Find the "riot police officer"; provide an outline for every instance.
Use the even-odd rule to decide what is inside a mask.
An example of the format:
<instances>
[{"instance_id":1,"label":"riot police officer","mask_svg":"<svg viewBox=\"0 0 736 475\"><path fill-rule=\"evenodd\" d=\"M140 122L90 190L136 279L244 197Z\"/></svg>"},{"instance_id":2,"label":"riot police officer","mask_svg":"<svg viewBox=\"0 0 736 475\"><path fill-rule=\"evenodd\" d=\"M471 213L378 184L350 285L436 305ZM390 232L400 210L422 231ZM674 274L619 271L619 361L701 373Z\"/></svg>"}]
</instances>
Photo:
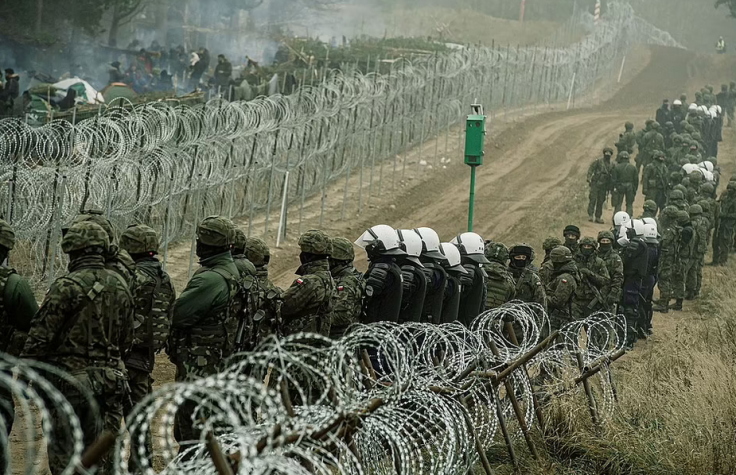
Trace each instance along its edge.
<instances>
[{"instance_id":1,"label":"riot police officer","mask_svg":"<svg viewBox=\"0 0 736 475\"><path fill-rule=\"evenodd\" d=\"M378 225L367 230L354 243L365 250L370 263L369 268L365 275L366 286L363 308L363 323L372 323L384 321L398 322L400 313L403 293L401 269L396 262L397 257L405 256L406 252L402 249L397 232L391 227L387 225Z\"/></svg>"},{"instance_id":2,"label":"riot police officer","mask_svg":"<svg viewBox=\"0 0 736 475\"><path fill-rule=\"evenodd\" d=\"M486 296L486 274L481 266L490 262L485 255L485 243L482 237L475 233L467 232L459 235L451 241L459 250L462 257L462 264L468 275L472 277L472 284L463 288L459 312L459 318L461 322L467 326L481 313L485 310Z\"/></svg>"}]
</instances>

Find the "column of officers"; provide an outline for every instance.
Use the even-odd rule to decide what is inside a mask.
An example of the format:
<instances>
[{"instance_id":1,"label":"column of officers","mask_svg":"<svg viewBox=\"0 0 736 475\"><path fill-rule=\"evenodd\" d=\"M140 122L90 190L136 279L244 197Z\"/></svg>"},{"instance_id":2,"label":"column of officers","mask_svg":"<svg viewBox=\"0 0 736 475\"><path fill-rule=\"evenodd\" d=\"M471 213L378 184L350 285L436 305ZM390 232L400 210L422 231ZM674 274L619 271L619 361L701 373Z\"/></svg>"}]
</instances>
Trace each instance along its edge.
<instances>
[{"instance_id":1,"label":"column of officers","mask_svg":"<svg viewBox=\"0 0 736 475\"><path fill-rule=\"evenodd\" d=\"M264 240L246 237L229 219L216 216L205 218L197 228L196 252L201 264L179 297L158 258L159 239L154 229L142 224L130 225L117 240L112 226L101 211L90 210L80 214L63 234L61 248L69 257L68 273L54 281L39 309L27 282L8 267L0 267L0 281L4 332L3 351L42 362L71 375L71 381L52 371L47 375L79 416L86 448L104 432L119 433L123 417L150 393L156 355L164 351L176 366L176 381L186 382L217 373L233 354L251 351L265 339L305 333L340 339L352 324L382 322L461 323L468 326L482 312L513 300L538 304L550 313L553 329L597 311L651 312L651 307L627 302L627 296L651 291L655 283L638 278L652 269L632 269L626 263L637 261L636 253L649 252L657 241L656 225L621 227L581 241L579 228L570 225L563 231L564 242L551 237L544 242L545 257L540 269L534 265L535 251L529 244L520 243L509 248L473 233L463 233L444 243L430 227L396 230L386 225L372 226L354 242L365 251L370 264L366 274L354 269L354 243L313 229L301 236L299 277L284 291L269 280L270 251ZM185 459L202 436L195 403L187 401L178 408L173 429ZM52 475L61 474L74 451L71 438L48 436L49 465ZM0 220L0 259L5 262L15 243L13 229ZM133 472L140 468L139 453L150 459L150 435L145 441L133 440L129 465ZM13 420L13 401L7 391L0 393L0 407L9 433ZM50 404L51 426L61 435L66 423L58 405ZM632 319L632 334L646 332L646 316ZM109 456L100 465L102 474L112 470ZM90 397L98 411L90 411Z\"/></svg>"}]
</instances>

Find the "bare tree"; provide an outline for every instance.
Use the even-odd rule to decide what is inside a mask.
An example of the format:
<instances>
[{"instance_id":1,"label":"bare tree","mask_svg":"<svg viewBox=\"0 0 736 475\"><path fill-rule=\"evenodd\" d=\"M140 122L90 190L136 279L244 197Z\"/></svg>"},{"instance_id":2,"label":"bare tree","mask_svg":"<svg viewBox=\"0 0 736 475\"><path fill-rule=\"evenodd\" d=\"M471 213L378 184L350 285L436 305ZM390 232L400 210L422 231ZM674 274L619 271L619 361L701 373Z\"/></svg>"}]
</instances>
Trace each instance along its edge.
<instances>
[{"instance_id":1,"label":"bare tree","mask_svg":"<svg viewBox=\"0 0 736 475\"><path fill-rule=\"evenodd\" d=\"M112 15L108 38L108 46L117 46L117 38L120 27L128 23L139 13L146 7L146 0L111 0Z\"/></svg>"}]
</instances>

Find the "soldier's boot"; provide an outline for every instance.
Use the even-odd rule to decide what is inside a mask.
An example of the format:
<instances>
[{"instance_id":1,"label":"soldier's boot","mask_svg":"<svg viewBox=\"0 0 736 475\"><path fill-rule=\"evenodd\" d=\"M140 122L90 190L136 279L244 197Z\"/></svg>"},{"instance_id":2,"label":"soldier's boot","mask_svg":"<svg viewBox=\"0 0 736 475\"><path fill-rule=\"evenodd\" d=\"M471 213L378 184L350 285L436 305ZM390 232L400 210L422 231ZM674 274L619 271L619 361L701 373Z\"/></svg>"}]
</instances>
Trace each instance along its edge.
<instances>
[{"instance_id":1,"label":"soldier's boot","mask_svg":"<svg viewBox=\"0 0 736 475\"><path fill-rule=\"evenodd\" d=\"M652 311L660 313L669 313L669 303L670 299L668 298L666 299L660 299L660 300L657 304L652 307Z\"/></svg>"},{"instance_id":2,"label":"soldier's boot","mask_svg":"<svg viewBox=\"0 0 736 475\"><path fill-rule=\"evenodd\" d=\"M683 309L683 299L676 299L676 302L674 306L673 305L673 310L678 311L682 311Z\"/></svg>"},{"instance_id":3,"label":"soldier's boot","mask_svg":"<svg viewBox=\"0 0 736 475\"><path fill-rule=\"evenodd\" d=\"M588 219L589 222L594 222L594 216L591 214L589 214Z\"/></svg>"},{"instance_id":4,"label":"soldier's boot","mask_svg":"<svg viewBox=\"0 0 736 475\"><path fill-rule=\"evenodd\" d=\"M604 220L600 218L596 218L595 221L595 223L600 224L605 224Z\"/></svg>"}]
</instances>

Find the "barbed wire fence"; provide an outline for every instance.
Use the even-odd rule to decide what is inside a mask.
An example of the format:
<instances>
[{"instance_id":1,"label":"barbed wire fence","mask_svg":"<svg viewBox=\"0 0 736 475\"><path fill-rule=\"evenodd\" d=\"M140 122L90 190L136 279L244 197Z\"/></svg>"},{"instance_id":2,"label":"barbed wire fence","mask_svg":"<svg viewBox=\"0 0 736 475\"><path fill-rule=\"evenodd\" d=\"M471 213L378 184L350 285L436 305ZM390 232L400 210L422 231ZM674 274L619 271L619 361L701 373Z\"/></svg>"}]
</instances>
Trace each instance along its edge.
<instances>
[{"instance_id":1,"label":"barbed wire fence","mask_svg":"<svg viewBox=\"0 0 736 475\"><path fill-rule=\"evenodd\" d=\"M117 434L103 433L91 447L85 447L79 419L57 384L85 391L74 379L51 365L0 355L0 392L16 400L16 431L21 430L22 445L11 444L5 428L0 426L0 448L6 460L13 460L12 473L35 473L49 439L62 438L72 450L65 473L91 468L112 449L115 473L127 474L132 440L138 442L139 473L195 473L384 474L417 473L465 474L479 463L491 474L486 450L504 444L513 464L519 464L515 449L524 439L533 458L541 456L531 435L538 430L544 437L545 409L552 399L568 398L574 407L586 398L593 425L600 427L612 416L617 396L610 365L624 354L626 324L623 317L599 312L550 334L548 317L539 305L513 302L478 316L470 329L457 323L441 325L421 324L399 325L387 323L354 326L340 341L310 334L298 334L282 339L268 338L254 352L233 357L218 374L192 382L170 383L159 388L126 415L126 427ZM172 431L176 411L187 403L197 406L191 417L200 439L187 441L181 453ZM157 433L152 454L145 453L145 439ZM96 399L88 394L90 417L98 413Z\"/></svg>"},{"instance_id":2,"label":"barbed wire fence","mask_svg":"<svg viewBox=\"0 0 736 475\"><path fill-rule=\"evenodd\" d=\"M160 102L125 107L120 103L108 105L98 116L74 123L60 119L40 127L31 127L17 119L0 120L0 213L13 225L20 241L12 259L21 272L40 284L51 281L65 265L58 244L62 229L82 209L95 207L103 210L119 232L132 222L145 222L162 234L164 261L171 242L192 238L196 223L208 215L248 216L247 234L269 236L282 221L281 202L286 216L290 207L297 207L301 225L305 197L321 194L320 224L326 212L343 218L362 211L373 197L393 187L406 170L408 150L435 138L434 154L426 160L437 165L442 136L446 146L451 128L463 119L466 107L477 100L493 113L567 101L570 106L600 78L618 68L618 60L635 42L679 46L670 36L637 18L628 4L611 3L607 20L593 28L584 14L576 20L591 31L582 40L565 48L552 46L518 47L495 45L491 48L467 47L450 53L388 60L374 57L368 61L373 72L366 74L325 71L318 86L309 86L306 76L295 95L262 97L246 102L228 102L218 97L198 106L181 106ZM345 180L342 202L337 209L325 209L325 192L328 184ZM349 177L358 176L354 188Z\"/></svg>"}]
</instances>

